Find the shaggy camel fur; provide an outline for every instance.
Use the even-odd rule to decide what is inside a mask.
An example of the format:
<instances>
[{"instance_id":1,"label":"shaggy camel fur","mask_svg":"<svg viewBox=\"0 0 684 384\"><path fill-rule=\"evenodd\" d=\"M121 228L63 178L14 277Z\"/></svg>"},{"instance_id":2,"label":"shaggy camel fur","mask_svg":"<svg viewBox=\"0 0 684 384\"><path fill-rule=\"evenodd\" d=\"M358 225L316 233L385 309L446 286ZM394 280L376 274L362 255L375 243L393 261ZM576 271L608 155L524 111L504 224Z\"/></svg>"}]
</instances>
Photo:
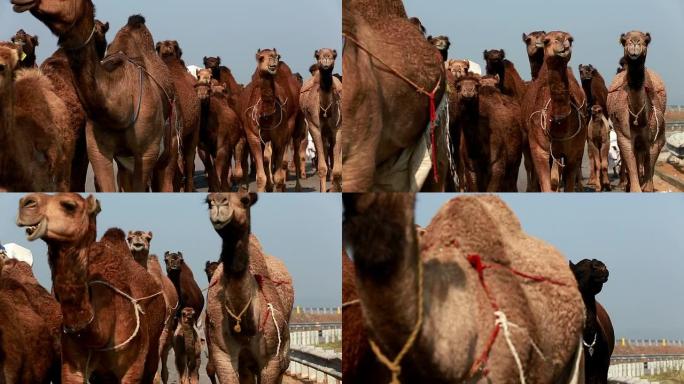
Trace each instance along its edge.
<instances>
[{"instance_id":1,"label":"shaggy camel fur","mask_svg":"<svg viewBox=\"0 0 684 384\"><path fill-rule=\"evenodd\" d=\"M33 68L37 67L36 60L36 56L35 52L36 48L39 44L37 35L31 35L27 33L22 29L21 29L11 38L11 42L19 46L23 53L20 58L19 67L24 68Z\"/></svg>"},{"instance_id":2,"label":"shaggy camel fur","mask_svg":"<svg viewBox=\"0 0 684 384\"><path fill-rule=\"evenodd\" d=\"M126 243L125 234L119 229L108 229L100 242L96 242L96 216L100 211L99 202L92 196L84 198L77 194L65 193L56 195L30 194L20 199L17 225L25 228L28 240L42 239L48 245L48 259L52 275L54 293L60 304L63 317L63 334L61 338L62 362L62 384L82 384L92 377L102 381L141 382L148 383L153 380L159 363L159 341L165 319L165 304L159 285L152 280L146 270L133 259Z\"/></svg>"},{"instance_id":3,"label":"shaggy camel fur","mask_svg":"<svg viewBox=\"0 0 684 384\"><path fill-rule=\"evenodd\" d=\"M164 260L166 265L167 275L172 282L179 298L179 305L175 316L179 319L182 308L189 307L193 308L195 312L194 320L197 321L204 308L204 297L201 290L198 285L191 270L184 261L182 252L170 252L166 251L164 255Z\"/></svg>"},{"instance_id":4,"label":"shaggy camel fur","mask_svg":"<svg viewBox=\"0 0 684 384\"><path fill-rule=\"evenodd\" d=\"M174 286L170 279L163 273L157 255L149 255L150 243L153 237L152 232L138 231L129 231L127 237L127 243L134 259L144 268L145 268L162 290L166 306L166 318L165 325L160 338L159 348L161 361L161 379L164 383L168 383L168 371L167 362L169 352L173 345L172 340L173 334L175 330L175 321L173 321L176 311L179 307L179 302L178 295Z\"/></svg>"},{"instance_id":5,"label":"shaggy camel fur","mask_svg":"<svg viewBox=\"0 0 684 384\"><path fill-rule=\"evenodd\" d=\"M658 156L665 142L664 115L667 103L667 96L664 83L659 75L645 66L648 48L651 41L651 34L638 31L632 31L621 35L620 41L624 48L624 57L627 69L615 77L609 89L607 104L608 112L617 133L622 163L626 167L629 178L629 192L653 191L653 177Z\"/></svg>"},{"instance_id":6,"label":"shaggy camel fur","mask_svg":"<svg viewBox=\"0 0 684 384\"><path fill-rule=\"evenodd\" d=\"M594 185L597 190L610 191L611 187L608 172L608 158L610 146L610 128L609 123L604 114L602 107L596 103L591 109L591 118L588 125L587 140L591 171L591 175L590 184Z\"/></svg>"},{"instance_id":7,"label":"shaggy camel fur","mask_svg":"<svg viewBox=\"0 0 684 384\"><path fill-rule=\"evenodd\" d=\"M457 101L457 117L458 131L462 132L462 144L467 186L467 190L473 192L517 192L517 178L521 159L522 131L520 119L520 107L514 98L501 93L497 87L497 78L491 79L489 86L481 86L479 76L469 74L458 79L455 84L455 94Z\"/></svg>"},{"instance_id":8,"label":"shaggy camel fur","mask_svg":"<svg viewBox=\"0 0 684 384\"><path fill-rule=\"evenodd\" d=\"M203 62L206 69L210 69L214 80L215 78L221 84L225 84L228 95L229 105L234 109L236 108L243 86L237 83L229 68L221 65L221 58L217 56L218 57L204 57Z\"/></svg>"},{"instance_id":9,"label":"shaggy camel fur","mask_svg":"<svg viewBox=\"0 0 684 384\"><path fill-rule=\"evenodd\" d=\"M49 80L36 69L25 69L17 71L19 63L20 47L12 43L0 43L0 141L4 147L0 154L0 190L9 191L69 191L71 163L74 149L75 139L69 125L68 111L63 101L57 97Z\"/></svg>"},{"instance_id":10,"label":"shaggy camel fur","mask_svg":"<svg viewBox=\"0 0 684 384\"><path fill-rule=\"evenodd\" d=\"M398 379L406 383L438 382L442 383L469 382L519 383L523 374L528 383L567 383L577 357L585 310L575 280L564 257L553 247L524 233L517 218L499 198L494 196L466 196L457 198L444 205L432 220L419 241L414 222L414 194L377 194L344 194L343 235L346 249L352 251L356 270L356 284L369 338L375 344L374 351L393 360L402 347L408 346L408 351L399 362ZM537 282L515 274L515 271L540 277ZM513 346L520 361L521 368L516 363L509 344Z\"/></svg>"},{"instance_id":11,"label":"shaggy camel fur","mask_svg":"<svg viewBox=\"0 0 684 384\"><path fill-rule=\"evenodd\" d=\"M183 166L184 186L184 192L194 192L194 172L195 168L194 163L199 139L200 121L200 102L194 88L196 81L192 75L188 72L184 62L182 60L182 51L177 41L167 41L156 43L156 50L159 55L168 68L173 80L180 108L179 113L181 118L182 128L181 140L179 144L183 158L179 159Z\"/></svg>"},{"instance_id":12,"label":"shaggy camel fur","mask_svg":"<svg viewBox=\"0 0 684 384\"><path fill-rule=\"evenodd\" d=\"M302 88L300 95L300 104L305 123L308 128L314 142L318 163L318 173L320 181L320 192L326 192L327 188L328 168L328 158L332 167L332 192L342 192L342 169L341 136L340 125L342 120L340 103L342 94L342 83L335 79L332 75L337 54L336 50L324 48L316 51L314 55L318 64L318 69L312 78L307 81ZM299 170L301 161L295 155L295 165ZM299 143L295 143L295 148L300 148Z\"/></svg>"},{"instance_id":13,"label":"shaggy camel fur","mask_svg":"<svg viewBox=\"0 0 684 384\"><path fill-rule=\"evenodd\" d=\"M555 31L546 34L544 38L545 60L537 80L530 84L522 104L522 117L528 133L530 149L539 185L544 193L563 187L566 192L575 190L577 174L580 170L586 139L587 128L585 120L586 104L582 89L569 68L568 63L571 57L573 37L565 32Z\"/></svg>"},{"instance_id":14,"label":"shaggy camel fur","mask_svg":"<svg viewBox=\"0 0 684 384\"><path fill-rule=\"evenodd\" d=\"M201 363L201 345L199 337L194 327L196 314L193 308L187 307L181 311L181 315L173 339L173 344L176 368L180 379L180 384L199 384L199 370Z\"/></svg>"},{"instance_id":15,"label":"shaggy camel fur","mask_svg":"<svg viewBox=\"0 0 684 384\"><path fill-rule=\"evenodd\" d=\"M439 103L446 90L446 75L442 57L434 46L428 42L423 33L408 18L401 0L349 0L343 2L343 35L346 36L343 54L343 71L347 79L342 99L342 113L345 118L342 124L342 152L345 184L343 188L344 192L362 192L378 188L384 181L379 169L395 162L405 150L414 148L426 131L430 120L430 98L424 94L416 92L416 88L397 75L395 71L410 80L427 93L435 91L435 103ZM445 127L439 127L435 132L437 160L438 182L424 186L424 190L443 190L449 171L448 152L443 139ZM411 176L407 169L405 178L408 185ZM432 176L428 176L428 184L435 181ZM392 42L392 49L387 49L387 42Z\"/></svg>"},{"instance_id":16,"label":"shaggy camel fur","mask_svg":"<svg viewBox=\"0 0 684 384\"><path fill-rule=\"evenodd\" d=\"M0 383L45 384L60 382L60 339L62 318L58 303L36 280L29 265L21 261L10 259L3 261L0 257L0 305L3 309L0 313Z\"/></svg>"},{"instance_id":17,"label":"shaggy camel fur","mask_svg":"<svg viewBox=\"0 0 684 384\"><path fill-rule=\"evenodd\" d=\"M175 100L174 86L168 69L155 52L153 39L142 16L131 16L126 24L118 33L108 49L112 54L100 63L96 43L92 37L95 29L93 0L44 0L28 3L21 0L12 0L15 12L29 11L59 37L60 45L65 51L86 111L93 124L86 127L86 134L88 155L101 191L112 192L116 190L113 163L116 158L119 171L120 187L127 191L141 192L148 190L151 180L153 191L172 191L178 144L172 131L177 128L174 110L178 110Z\"/></svg>"},{"instance_id":18,"label":"shaggy camel fur","mask_svg":"<svg viewBox=\"0 0 684 384\"><path fill-rule=\"evenodd\" d=\"M207 198L210 220L223 242L219 265L212 278L208 293L207 320L208 335L211 340L210 355L216 368L220 384L236 384L240 382L258 382L264 384L280 383L289 363L289 332L288 327L294 299L291 277L284 264L274 257L265 255L256 237L250 234L250 208L257 200L257 195L241 192L226 194L210 194Z\"/></svg>"},{"instance_id":19,"label":"shaggy camel fur","mask_svg":"<svg viewBox=\"0 0 684 384\"><path fill-rule=\"evenodd\" d=\"M576 264L570 263L570 267L573 271L577 280L585 305L587 314L583 336L585 351L585 372L586 384L607 384L610 360L615 344L615 338L612 323L608 314L603 306L597 302L595 296L600 293L609 276L609 272L604 263L595 259L591 260L585 259Z\"/></svg>"},{"instance_id":20,"label":"shaggy camel fur","mask_svg":"<svg viewBox=\"0 0 684 384\"><path fill-rule=\"evenodd\" d=\"M532 82L537 79L544 62L544 38L547 32L543 31L535 31L528 34L524 33L523 32L522 39L525 44L530 65L531 75Z\"/></svg>"},{"instance_id":21,"label":"shaggy camel fur","mask_svg":"<svg viewBox=\"0 0 684 384\"><path fill-rule=\"evenodd\" d=\"M299 112L299 86L290 69L285 63L280 61L280 56L275 48L271 49L257 50L256 57L257 67L253 75L252 80L242 92L239 101L239 114L247 139L252 157L256 164L256 173L257 188L258 192L274 189L281 192L285 192L286 165L283 161L288 145L292 142L297 116ZM269 141L273 152L271 161L265 161L264 148Z\"/></svg>"},{"instance_id":22,"label":"shaggy camel fur","mask_svg":"<svg viewBox=\"0 0 684 384\"><path fill-rule=\"evenodd\" d=\"M517 100L521 102L526 90L524 82L515 68L514 64L506 58L504 49L499 50L485 50L483 54L486 64L486 71L487 75L498 75L499 79L498 87L503 94L514 97Z\"/></svg>"}]
</instances>

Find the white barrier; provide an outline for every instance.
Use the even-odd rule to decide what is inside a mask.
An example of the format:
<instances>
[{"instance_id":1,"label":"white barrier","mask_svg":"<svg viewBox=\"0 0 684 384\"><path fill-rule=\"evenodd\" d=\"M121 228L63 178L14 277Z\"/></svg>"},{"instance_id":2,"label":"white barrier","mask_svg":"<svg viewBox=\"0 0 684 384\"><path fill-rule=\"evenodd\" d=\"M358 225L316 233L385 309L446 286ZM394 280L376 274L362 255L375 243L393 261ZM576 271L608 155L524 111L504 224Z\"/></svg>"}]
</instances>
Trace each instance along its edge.
<instances>
[{"instance_id":1,"label":"white barrier","mask_svg":"<svg viewBox=\"0 0 684 384\"><path fill-rule=\"evenodd\" d=\"M680 371L684 369L684 359L660 359L657 357L645 357L634 356L634 359L639 361L625 362L615 362L609 367L608 376L609 379L627 378L636 378L647 375L654 375L671 371Z\"/></svg>"}]
</instances>

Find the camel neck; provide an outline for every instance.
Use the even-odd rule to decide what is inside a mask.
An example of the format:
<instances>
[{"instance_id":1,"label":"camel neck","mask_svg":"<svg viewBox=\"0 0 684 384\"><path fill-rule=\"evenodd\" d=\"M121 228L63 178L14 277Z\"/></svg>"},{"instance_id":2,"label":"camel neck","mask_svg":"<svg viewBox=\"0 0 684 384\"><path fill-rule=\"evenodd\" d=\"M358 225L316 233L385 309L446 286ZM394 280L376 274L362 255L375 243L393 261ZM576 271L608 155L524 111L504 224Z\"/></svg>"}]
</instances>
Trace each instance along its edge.
<instances>
[{"instance_id":1,"label":"camel neck","mask_svg":"<svg viewBox=\"0 0 684 384\"><path fill-rule=\"evenodd\" d=\"M212 78L220 82L221 80L221 75L220 71L221 67L220 66L216 66L216 67L211 68L212 76Z\"/></svg>"},{"instance_id":2,"label":"camel neck","mask_svg":"<svg viewBox=\"0 0 684 384\"><path fill-rule=\"evenodd\" d=\"M644 87L646 71L645 66L645 57L642 56L635 60L630 59L626 56L627 66L627 84L631 90L640 90Z\"/></svg>"},{"instance_id":3,"label":"camel neck","mask_svg":"<svg viewBox=\"0 0 684 384\"><path fill-rule=\"evenodd\" d=\"M247 274L249 263L249 238L250 228L237 228L227 225L220 234L222 240L222 249L220 257L220 261L223 265L223 272L225 277L230 278L237 278Z\"/></svg>"},{"instance_id":4,"label":"camel neck","mask_svg":"<svg viewBox=\"0 0 684 384\"><path fill-rule=\"evenodd\" d=\"M540 71L544 61L544 51L540 49L531 56L529 56L532 80L536 80L539 76Z\"/></svg>"},{"instance_id":5,"label":"camel neck","mask_svg":"<svg viewBox=\"0 0 684 384\"><path fill-rule=\"evenodd\" d=\"M148 261L149 255L149 250L136 251L132 250L131 252L135 261L147 270Z\"/></svg>"},{"instance_id":6,"label":"camel neck","mask_svg":"<svg viewBox=\"0 0 684 384\"><path fill-rule=\"evenodd\" d=\"M505 81L505 63L502 59L502 61L490 63L487 63L486 68L487 75L498 75L499 77L498 87L503 93L503 89Z\"/></svg>"},{"instance_id":7,"label":"camel neck","mask_svg":"<svg viewBox=\"0 0 684 384\"><path fill-rule=\"evenodd\" d=\"M594 334L598 331L597 313L595 296L594 295L582 293L582 297L585 304L586 312L585 329L584 334L585 342L590 343L592 342Z\"/></svg>"},{"instance_id":8,"label":"camel neck","mask_svg":"<svg viewBox=\"0 0 684 384\"><path fill-rule=\"evenodd\" d=\"M592 90L592 85L593 79L582 79L581 81L584 92L587 99L587 107L590 109L594 104L594 96Z\"/></svg>"},{"instance_id":9,"label":"camel neck","mask_svg":"<svg viewBox=\"0 0 684 384\"><path fill-rule=\"evenodd\" d=\"M259 90L261 100L260 113L265 116L270 115L276 112L276 103L275 80L273 75L266 73L260 71L257 81L257 86Z\"/></svg>"},{"instance_id":10,"label":"camel neck","mask_svg":"<svg viewBox=\"0 0 684 384\"><path fill-rule=\"evenodd\" d=\"M448 59L448 49L442 49L444 50L439 50L440 53L443 61L446 62Z\"/></svg>"},{"instance_id":11,"label":"camel neck","mask_svg":"<svg viewBox=\"0 0 684 384\"><path fill-rule=\"evenodd\" d=\"M545 65L546 69L547 83L550 92L551 102L551 109L554 118L558 116L567 116L571 111L570 85L569 80L567 66L566 62L552 58L547 60Z\"/></svg>"},{"instance_id":12,"label":"camel neck","mask_svg":"<svg viewBox=\"0 0 684 384\"><path fill-rule=\"evenodd\" d=\"M319 68L320 88L322 91L329 92L333 89L333 66L327 69Z\"/></svg>"},{"instance_id":13,"label":"camel neck","mask_svg":"<svg viewBox=\"0 0 684 384\"><path fill-rule=\"evenodd\" d=\"M21 67L26 68L32 68L36 67L36 58L35 53L29 53L21 62Z\"/></svg>"},{"instance_id":14,"label":"camel neck","mask_svg":"<svg viewBox=\"0 0 684 384\"><path fill-rule=\"evenodd\" d=\"M5 81L3 86L0 90L0 143L4 143L4 145L10 145L13 141L14 126L15 94L15 81ZM9 169L9 164L4 164L6 160L0 152L0 172L4 172L4 170ZM3 153L8 153L11 151L0 151ZM9 74L10 78L13 74Z\"/></svg>"}]
</instances>

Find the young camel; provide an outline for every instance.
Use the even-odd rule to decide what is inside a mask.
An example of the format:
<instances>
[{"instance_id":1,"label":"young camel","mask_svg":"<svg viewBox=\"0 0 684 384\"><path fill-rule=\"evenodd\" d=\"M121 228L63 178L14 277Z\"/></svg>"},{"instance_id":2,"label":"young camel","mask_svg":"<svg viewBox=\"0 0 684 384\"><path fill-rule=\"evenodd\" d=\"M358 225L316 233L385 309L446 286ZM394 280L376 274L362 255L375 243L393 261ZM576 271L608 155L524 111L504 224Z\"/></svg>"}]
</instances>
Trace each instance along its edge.
<instances>
[{"instance_id":1,"label":"young camel","mask_svg":"<svg viewBox=\"0 0 684 384\"><path fill-rule=\"evenodd\" d=\"M194 327L195 323L194 319L196 316L195 310L189 307L185 307L182 311L173 339L173 344L176 368L180 379L180 384L199 384L199 370L201 362L201 345L198 334Z\"/></svg>"}]
</instances>

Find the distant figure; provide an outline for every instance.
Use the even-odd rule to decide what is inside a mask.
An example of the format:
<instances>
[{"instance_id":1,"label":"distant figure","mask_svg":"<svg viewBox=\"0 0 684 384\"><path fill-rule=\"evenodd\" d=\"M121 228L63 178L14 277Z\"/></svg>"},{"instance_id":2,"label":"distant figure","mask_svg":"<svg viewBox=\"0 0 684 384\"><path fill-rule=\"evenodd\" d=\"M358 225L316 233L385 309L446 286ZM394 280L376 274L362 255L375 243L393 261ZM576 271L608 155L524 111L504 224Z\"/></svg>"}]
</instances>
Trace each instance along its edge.
<instances>
[{"instance_id":1,"label":"distant figure","mask_svg":"<svg viewBox=\"0 0 684 384\"><path fill-rule=\"evenodd\" d=\"M32 267L33 261L33 257L31 251L25 248L14 243L7 243L9 244L0 245L0 252L5 253L8 258L17 260L25 262Z\"/></svg>"}]
</instances>

